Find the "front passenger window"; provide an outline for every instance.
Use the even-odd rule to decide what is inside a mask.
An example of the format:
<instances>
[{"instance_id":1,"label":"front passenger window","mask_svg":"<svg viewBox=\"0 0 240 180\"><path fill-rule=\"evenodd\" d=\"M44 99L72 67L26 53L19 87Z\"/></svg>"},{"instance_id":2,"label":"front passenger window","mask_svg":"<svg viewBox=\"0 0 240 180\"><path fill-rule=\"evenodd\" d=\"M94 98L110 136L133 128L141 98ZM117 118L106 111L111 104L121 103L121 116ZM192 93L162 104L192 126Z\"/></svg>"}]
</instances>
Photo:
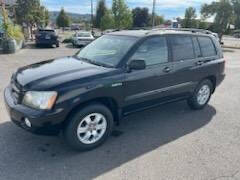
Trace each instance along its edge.
<instances>
[{"instance_id":1,"label":"front passenger window","mask_svg":"<svg viewBox=\"0 0 240 180\"><path fill-rule=\"evenodd\" d=\"M134 55L132 56L131 60L145 60L147 66L159 64L168 62L168 49L166 37L154 37L147 39L136 51Z\"/></svg>"}]
</instances>

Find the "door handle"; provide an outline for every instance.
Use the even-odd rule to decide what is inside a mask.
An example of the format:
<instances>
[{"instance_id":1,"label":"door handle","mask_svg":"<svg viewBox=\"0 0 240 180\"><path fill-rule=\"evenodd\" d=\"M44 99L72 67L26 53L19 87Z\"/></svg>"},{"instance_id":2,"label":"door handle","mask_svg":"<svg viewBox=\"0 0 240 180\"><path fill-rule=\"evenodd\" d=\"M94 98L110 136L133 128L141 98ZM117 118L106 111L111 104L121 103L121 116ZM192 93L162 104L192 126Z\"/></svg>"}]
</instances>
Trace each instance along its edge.
<instances>
[{"instance_id":1,"label":"door handle","mask_svg":"<svg viewBox=\"0 0 240 180\"><path fill-rule=\"evenodd\" d=\"M203 61L199 61L195 64L199 66L200 66L204 64L204 62Z\"/></svg>"},{"instance_id":2,"label":"door handle","mask_svg":"<svg viewBox=\"0 0 240 180\"><path fill-rule=\"evenodd\" d=\"M166 73L168 73L172 70L171 69L170 67L166 67L162 70Z\"/></svg>"}]
</instances>

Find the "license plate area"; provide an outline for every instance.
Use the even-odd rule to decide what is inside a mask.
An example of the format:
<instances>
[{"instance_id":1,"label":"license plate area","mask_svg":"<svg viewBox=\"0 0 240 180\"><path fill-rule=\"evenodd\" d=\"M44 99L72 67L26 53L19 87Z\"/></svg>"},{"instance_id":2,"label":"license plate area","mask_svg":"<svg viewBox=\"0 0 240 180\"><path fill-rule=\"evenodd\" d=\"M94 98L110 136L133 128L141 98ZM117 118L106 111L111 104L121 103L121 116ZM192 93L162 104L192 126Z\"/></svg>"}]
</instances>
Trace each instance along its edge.
<instances>
[{"instance_id":1,"label":"license plate area","mask_svg":"<svg viewBox=\"0 0 240 180\"><path fill-rule=\"evenodd\" d=\"M48 35L46 35L45 38L47 40L48 40L52 38Z\"/></svg>"}]
</instances>

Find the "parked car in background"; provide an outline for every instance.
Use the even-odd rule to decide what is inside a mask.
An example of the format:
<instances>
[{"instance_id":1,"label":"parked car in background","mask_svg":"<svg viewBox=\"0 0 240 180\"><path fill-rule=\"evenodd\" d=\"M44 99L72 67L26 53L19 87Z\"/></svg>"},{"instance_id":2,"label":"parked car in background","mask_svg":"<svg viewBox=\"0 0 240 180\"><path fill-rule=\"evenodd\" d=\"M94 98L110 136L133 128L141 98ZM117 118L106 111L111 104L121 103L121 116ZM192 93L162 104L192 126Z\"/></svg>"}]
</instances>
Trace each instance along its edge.
<instances>
[{"instance_id":1,"label":"parked car in background","mask_svg":"<svg viewBox=\"0 0 240 180\"><path fill-rule=\"evenodd\" d=\"M93 33L89 32L82 31L80 32L75 33L75 34L72 39L72 40L73 47L81 46L85 46L92 42L94 39L95 41L95 39L92 34Z\"/></svg>"},{"instance_id":2,"label":"parked car in background","mask_svg":"<svg viewBox=\"0 0 240 180\"><path fill-rule=\"evenodd\" d=\"M93 34L94 37L97 38L101 37L103 35L101 31L94 31Z\"/></svg>"},{"instance_id":3,"label":"parked car in background","mask_svg":"<svg viewBox=\"0 0 240 180\"><path fill-rule=\"evenodd\" d=\"M236 38L240 38L240 30L236 30L233 32L233 36Z\"/></svg>"},{"instance_id":4,"label":"parked car in background","mask_svg":"<svg viewBox=\"0 0 240 180\"><path fill-rule=\"evenodd\" d=\"M64 27L64 31L71 31L71 27Z\"/></svg>"},{"instance_id":5,"label":"parked car in background","mask_svg":"<svg viewBox=\"0 0 240 180\"><path fill-rule=\"evenodd\" d=\"M39 29L36 34L36 45L37 47L43 45L41 46L45 45L46 47L46 45L51 46L56 45L54 46L59 47L59 38L55 30L51 29Z\"/></svg>"},{"instance_id":6,"label":"parked car in background","mask_svg":"<svg viewBox=\"0 0 240 180\"><path fill-rule=\"evenodd\" d=\"M102 144L112 132L114 123L118 124L123 117L133 113L158 106L163 104L182 100L186 100L191 108L195 110L203 109L208 103L217 86L225 79L225 62L220 44L213 36L208 34L168 30L142 30L140 31L119 31L102 36L85 47L74 56L50 60L20 68L14 73L8 86L4 92L6 106L12 120L15 124L28 131L35 133L46 132L62 132L69 145L78 150L90 150Z\"/></svg>"},{"instance_id":7,"label":"parked car in background","mask_svg":"<svg viewBox=\"0 0 240 180\"><path fill-rule=\"evenodd\" d=\"M103 35L116 31L116 29L108 29L104 31L103 30Z\"/></svg>"}]
</instances>

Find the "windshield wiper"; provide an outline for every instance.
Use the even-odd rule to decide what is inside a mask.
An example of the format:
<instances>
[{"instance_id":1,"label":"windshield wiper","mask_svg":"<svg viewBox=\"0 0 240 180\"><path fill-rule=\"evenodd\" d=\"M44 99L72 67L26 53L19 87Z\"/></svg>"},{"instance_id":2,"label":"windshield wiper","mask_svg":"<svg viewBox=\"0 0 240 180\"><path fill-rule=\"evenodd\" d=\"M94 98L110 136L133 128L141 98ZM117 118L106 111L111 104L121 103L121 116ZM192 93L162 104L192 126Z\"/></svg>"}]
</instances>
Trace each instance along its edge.
<instances>
[{"instance_id":1,"label":"windshield wiper","mask_svg":"<svg viewBox=\"0 0 240 180\"><path fill-rule=\"evenodd\" d=\"M109 68L113 68L113 66L103 63L91 60L91 59L80 57L76 57L79 59L87 62L98 66Z\"/></svg>"}]
</instances>

